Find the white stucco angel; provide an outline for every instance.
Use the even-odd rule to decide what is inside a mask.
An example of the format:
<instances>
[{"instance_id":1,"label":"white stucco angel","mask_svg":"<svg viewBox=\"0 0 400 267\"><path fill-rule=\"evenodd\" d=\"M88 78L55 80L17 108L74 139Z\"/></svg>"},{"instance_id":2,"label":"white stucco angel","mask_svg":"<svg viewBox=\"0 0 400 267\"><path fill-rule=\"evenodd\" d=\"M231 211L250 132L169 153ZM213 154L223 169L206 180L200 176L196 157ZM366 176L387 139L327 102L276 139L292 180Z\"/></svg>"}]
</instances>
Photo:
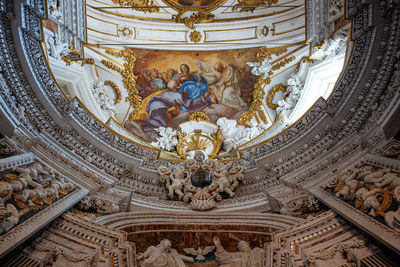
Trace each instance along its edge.
<instances>
[{"instance_id":1,"label":"white stucco angel","mask_svg":"<svg viewBox=\"0 0 400 267\"><path fill-rule=\"evenodd\" d=\"M176 131L169 127L160 127L155 129L154 129L159 135L154 142L151 142L151 146L152 145L167 151L173 151L178 142L176 135Z\"/></svg>"},{"instance_id":2,"label":"white stucco angel","mask_svg":"<svg viewBox=\"0 0 400 267\"><path fill-rule=\"evenodd\" d=\"M239 83L239 77L238 72L241 70L236 66L232 65L226 66L220 62L215 63L213 67L204 61L196 60L195 63L197 69L199 73L207 79L207 83L211 90L213 89L214 94L218 103L224 104L234 108L242 109L247 107L246 103L240 97L241 93Z\"/></svg>"},{"instance_id":3,"label":"white stucco angel","mask_svg":"<svg viewBox=\"0 0 400 267\"><path fill-rule=\"evenodd\" d=\"M252 120L247 127L241 126L237 126L237 121L228 119L224 117L222 117L217 120L217 125L219 125L222 132L223 140L223 147L225 151L229 153L234 150L239 146L247 142L256 137L264 131L268 127L263 123L258 123Z\"/></svg>"},{"instance_id":4,"label":"white stucco angel","mask_svg":"<svg viewBox=\"0 0 400 267\"><path fill-rule=\"evenodd\" d=\"M255 76L259 76L262 74L264 74L264 78L268 77L269 75L268 73L271 71L272 67L272 66L269 61L268 57L266 57L261 63L259 62L247 62L247 65L252 68L251 71Z\"/></svg>"},{"instance_id":5,"label":"white stucco angel","mask_svg":"<svg viewBox=\"0 0 400 267\"><path fill-rule=\"evenodd\" d=\"M371 190L366 189L368 188L363 187L363 188L358 189L356 193L355 194L358 200L361 201L366 209L369 210L369 215L374 216L376 216L376 212L381 210L380 209L381 205L377 198L377 194L382 190L379 188L375 188Z\"/></svg>"}]
</instances>

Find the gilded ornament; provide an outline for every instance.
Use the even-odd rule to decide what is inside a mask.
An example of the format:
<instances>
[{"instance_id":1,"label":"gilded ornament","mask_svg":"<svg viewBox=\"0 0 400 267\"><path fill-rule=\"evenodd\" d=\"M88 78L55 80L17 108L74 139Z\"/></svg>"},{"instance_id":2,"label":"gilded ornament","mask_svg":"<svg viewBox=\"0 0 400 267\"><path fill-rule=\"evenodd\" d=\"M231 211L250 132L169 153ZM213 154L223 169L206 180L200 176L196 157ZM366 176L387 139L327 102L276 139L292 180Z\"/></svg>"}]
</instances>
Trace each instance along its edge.
<instances>
[{"instance_id":1,"label":"gilded ornament","mask_svg":"<svg viewBox=\"0 0 400 267\"><path fill-rule=\"evenodd\" d=\"M198 31L192 31L189 36L191 41L196 43L201 41L202 36L200 32Z\"/></svg>"},{"instance_id":2,"label":"gilded ornament","mask_svg":"<svg viewBox=\"0 0 400 267\"><path fill-rule=\"evenodd\" d=\"M121 26L123 27L119 27L117 31L119 34L126 38L130 37L134 34L133 33L132 29L126 26Z\"/></svg>"},{"instance_id":3,"label":"gilded ornament","mask_svg":"<svg viewBox=\"0 0 400 267\"><path fill-rule=\"evenodd\" d=\"M199 0L195 1L191 0L161 0L173 9L179 12L180 11L184 10L189 11L200 11L200 10L208 12L215 10L225 3L228 0Z\"/></svg>"},{"instance_id":4,"label":"gilded ornament","mask_svg":"<svg viewBox=\"0 0 400 267\"><path fill-rule=\"evenodd\" d=\"M70 66L73 62L82 61L82 66L84 63L83 64L84 59L82 57L82 50L76 49L75 48L73 43L69 49L69 53L68 54L61 57L61 58L66 64L66 65Z\"/></svg>"},{"instance_id":5,"label":"gilded ornament","mask_svg":"<svg viewBox=\"0 0 400 267\"><path fill-rule=\"evenodd\" d=\"M295 57L293 56L289 58L278 59L278 62L271 66L271 70L265 76L263 72L258 78L257 82L253 85L254 89L252 93L252 102L250 108L246 111L241 114L238 121L238 125L246 126L256 114L259 114L260 119L265 123L268 123L267 118L262 108L265 95L265 87L271 83L271 76L275 73L273 72L279 69L295 59ZM286 48L275 48L261 47L259 52L256 55L258 62L262 63L265 59L272 60L273 56L279 56L287 52L289 50Z\"/></svg>"},{"instance_id":6,"label":"gilded ornament","mask_svg":"<svg viewBox=\"0 0 400 267\"><path fill-rule=\"evenodd\" d=\"M286 91L286 86L283 85L283 84L279 84L270 89L269 91L266 99L266 103L268 107L275 110L278 106L278 104L274 104L273 101L274 98L276 93L279 91L280 91L283 93L287 92Z\"/></svg>"},{"instance_id":7,"label":"gilded ornament","mask_svg":"<svg viewBox=\"0 0 400 267\"><path fill-rule=\"evenodd\" d=\"M268 26L264 26L261 30L261 34L265 37L267 37L269 33L270 30Z\"/></svg>"},{"instance_id":8,"label":"gilded ornament","mask_svg":"<svg viewBox=\"0 0 400 267\"><path fill-rule=\"evenodd\" d=\"M254 12L254 10L258 7L266 6L270 6L273 4L277 4L278 2L278 0L239 0L237 4L231 8L234 11L238 10L240 12Z\"/></svg>"},{"instance_id":9,"label":"gilded ornament","mask_svg":"<svg viewBox=\"0 0 400 267\"><path fill-rule=\"evenodd\" d=\"M215 15L206 11L200 9L188 17L183 17L183 15L187 12L192 10L185 9L184 10L180 10L177 15L173 15L173 20L174 18L176 23L183 23L188 27L191 29L194 29L194 24L212 22L215 17Z\"/></svg>"},{"instance_id":10,"label":"gilded ornament","mask_svg":"<svg viewBox=\"0 0 400 267\"><path fill-rule=\"evenodd\" d=\"M112 62L107 60L101 60L102 64L108 68L120 73L123 79L122 80L124 86L128 93L128 95L125 100L125 102L129 102L133 108L133 110L130 114L128 120L135 120L136 115L138 108L141 104L142 100L138 93L136 86L136 80L137 76L134 75L134 64L136 60L136 57L132 49L128 48L124 48L123 50L117 51L110 50L106 50L106 53L115 57L124 59L123 69Z\"/></svg>"},{"instance_id":11,"label":"gilded ornament","mask_svg":"<svg viewBox=\"0 0 400 267\"><path fill-rule=\"evenodd\" d=\"M323 40L319 43L316 43L314 46L314 48L318 50L322 48L322 47L325 43L325 40Z\"/></svg>"},{"instance_id":12,"label":"gilded ornament","mask_svg":"<svg viewBox=\"0 0 400 267\"><path fill-rule=\"evenodd\" d=\"M114 101L114 105L120 103L122 98L121 92L119 88L115 83L116 82L114 82L110 80L106 80L105 82L104 80L104 84L110 86L114 91L117 96L115 100Z\"/></svg>"},{"instance_id":13,"label":"gilded ornament","mask_svg":"<svg viewBox=\"0 0 400 267\"><path fill-rule=\"evenodd\" d=\"M188 135L183 132L177 132L178 142L176 149L179 156L183 159L187 159L188 152L201 150L205 150L208 148L212 147L212 152L207 156L210 158L217 158L223 141L222 136L222 132L223 131L219 130L214 134L210 136L202 133L202 130L196 129L193 134Z\"/></svg>"},{"instance_id":14,"label":"gilded ornament","mask_svg":"<svg viewBox=\"0 0 400 267\"><path fill-rule=\"evenodd\" d=\"M221 146L223 142L222 134L222 130L220 129L214 134L212 134L212 138L214 139L213 147L213 151L208 155L209 158L214 159L218 157L218 154L220 150Z\"/></svg>"},{"instance_id":15,"label":"gilded ornament","mask_svg":"<svg viewBox=\"0 0 400 267\"><path fill-rule=\"evenodd\" d=\"M206 114L202 112L195 112L191 114L188 120L191 121L205 121L210 122L210 120L207 114Z\"/></svg>"},{"instance_id":16,"label":"gilded ornament","mask_svg":"<svg viewBox=\"0 0 400 267\"><path fill-rule=\"evenodd\" d=\"M142 11L146 13L156 13L160 11L160 9L153 0L112 0L113 3L116 4L120 5L122 7L131 7L138 11Z\"/></svg>"}]
</instances>

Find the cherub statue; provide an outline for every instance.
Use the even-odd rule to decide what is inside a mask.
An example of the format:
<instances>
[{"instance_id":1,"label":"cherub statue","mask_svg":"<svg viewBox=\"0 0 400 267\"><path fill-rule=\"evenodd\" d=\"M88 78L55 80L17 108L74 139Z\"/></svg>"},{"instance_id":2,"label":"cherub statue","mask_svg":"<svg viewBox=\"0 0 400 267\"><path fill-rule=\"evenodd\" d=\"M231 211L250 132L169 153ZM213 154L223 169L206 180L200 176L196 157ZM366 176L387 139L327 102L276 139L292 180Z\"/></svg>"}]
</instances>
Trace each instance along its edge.
<instances>
[{"instance_id":1,"label":"cherub statue","mask_svg":"<svg viewBox=\"0 0 400 267\"><path fill-rule=\"evenodd\" d=\"M179 199L181 200L184 196L183 190L185 183L185 179L187 175L187 172L182 165L178 165L173 167L169 167L163 166L159 167L158 171L161 177L161 181L165 181L166 182L166 186L168 190L168 196L173 199L174 193L177 194Z\"/></svg>"},{"instance_id":2,"label":"cherub statue","mask_svg":"<svg viewBox=\"0 0 400 267\"><path fill-rule=\"evenodd\" d=\"M52 170L51 169L50 175L49 173L50 178L46 178L42 183L43 186L52 188L55 195L54 196L56 199L60 198L60 194L62 195L67 193L72 190L74 186L73 185L72 183L67 181L61 177L59 177L57 173Z\"/></svg>"},{"instance_id":3,"label":"cherub statue","mask_svg":"<svg viewBox=\"0 0 400 267\"><path fill-rule=\"evenodd\" d=\"M8 231L14 226L18 223L20 215L18 211L13 204L8 203L5 207L3 202L1 200L0 202L0 234Z\"/></svg>"},{"instance_id":4,"label":"cherub statue","mask_svg":"<svg viewBox=\"0 0 400 267\"><path fill-rule=\"evenodd\" d=\"M380 210L380 204L377 198L377 194L382 190L380 188L376 188L371 190L369 190L366 188L361 188L356 192L356 196L359 201L363 202L364 207L368 210L370 210L369 214L372 216L376 216L376 212Z\"/></svg>"},{"instance_id":5,"label":"cherub statue","mask_svg":"<svg viewBox=\"0 0 400 267\"><path fill-rule=\"evenodd\" d=\"M398 232L400 232L400 186L397 186L394 190L393 199L397 201L398 207L399 208L395 211L390 211L386 213L384 218L387 225L393 229Z\"/></svg>"},{"instance_id":6,"label":"cherub statue","mask_svg":"<svg viewBox=\"0 0 400 267\"><path fill-rule=\"evenodd\" d=\"M219 167L219 170L213 174L218 179L216 180L217 186L216 192L219 193L224 192L228 193L230 197L232 197L236 194L231 190L231 183L229 179L229 176L228 165L223 165L221 164L217 167Z\"/></svg>"},{"instance_id":7,"label":"cherub statue","mask_svg":"<svg viewBox=\"0 0 400 267\"><path fill-rule=\"evenodd\" d=\"M143 253L138 253L137 258L140 267L186 267L184 261L190 262L194 262L193 258L185 256L178 254L176 250L171 248L171 243L168 239L164 239L156 246L151 246Z\"/></svg>"},{"instance_id":8,"label":"cherub statue","mask_svg":"<svg viewBox=\"0 0 400 267\"><path fill-rule=\"evenodd\" d=\"M13 188L11 184L7 182L1 181L0 182L0 197L1 201L5 202L7 200L11 197L13 192Z\"/></svg>"},{"instance_id":9,"label":"cherub statue","mask_svg":"<svg viewBox=\"0 0 400 267\"><path fill-rule=\"evenodd\" d=\"M375 179L375 185L378 187L383 187L387 185L389 185L393 187L396 187L400 185L400 176L397 174L390 172L380 177L382 178Z\"/></svg>"},{"instance_id":10,"label":"cherub statue","mask_svg":"<svg viewBox=\"0 0 400 267\"><path fill-rule=\"evenodd\" d=\"M229 180L231 184L230 188L233 192L236 189L239 184L239 180L242 180L243 178L243 167L237 164L233 164L229 169Z\"/></svg>"},{"instance_id":11,"label":"cherub statue","mask_svg":"<svg viewBox=\"0 0 400 267\"><path fill-rule=\"evenodd\" d=\"M372 172L364 176L363 180L367 183L373 183L378 179L376 178L380 178L387 173L391 172L390 171L389 169L379 169L379 170Z\"/></svg>"},{"instance_id":12,"label":"cherub statue","mask_svg":"<svg viewBox=\"0 0 400 267\"><path fill-rule=\"evenodd\" d=\"M41 165L37 163L34 164L26 168L18 167L16 167L12 170L17 172L20 179L24 179L27 183L30 186L36 188L41 188L44 186L34 181L41 181L41 175L48 175L48 172L47 172L43 170Z\"/></svg>"},{"instance_id":13,"label":"cherub statue","mask_svg":"<svg viewBox=\"0 0 400 267\"><path fill-rule=\"evenodd\" d=\"M259 248L255 248L251 249L248 242L241 240L238 244L238 252L227 252L222 246L218 237L212 238L216 248L216 253L215 253L218 266L223 267L239 267L237 266L246 267L251 267L262 266L263 253L263 249Z\"/></svg>"},{"instance_id":14,"label":"cherub statue","mask_svg":"<svg viewBox=\"0 0 400 267\"><path fill-rule=\"evenodd\" d=\"M21 193L15 194L15 200L19 201L23 203L27 203L29 205L27 206L43 205L43 202L47 197L49 193L48 191L42 188L36 188L32 189L24 189Z\"/></svg>"}]
</instances>

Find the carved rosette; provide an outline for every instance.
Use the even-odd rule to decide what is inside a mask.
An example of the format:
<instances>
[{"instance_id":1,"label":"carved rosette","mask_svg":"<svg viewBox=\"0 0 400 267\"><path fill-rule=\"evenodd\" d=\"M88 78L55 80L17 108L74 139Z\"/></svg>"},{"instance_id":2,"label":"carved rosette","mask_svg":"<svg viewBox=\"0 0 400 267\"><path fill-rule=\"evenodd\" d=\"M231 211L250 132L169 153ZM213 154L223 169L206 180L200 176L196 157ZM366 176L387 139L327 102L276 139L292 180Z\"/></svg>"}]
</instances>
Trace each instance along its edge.
<instances>
[{"instance_id":1,"label":"carved rosette","mask_svg":"<svg viewBox=\"0 0 400 267\"><path fill-rule=\"evenodd\" d=\"M195 210L208 210L217 206L217 201L234 196L234 192L239 184L239 181L243 179L243 167L239 165L220 162L210 159L204 160L204 154L200 151L196 151L194 158L185 161L177 165L161 166L158 170L160 177L160 181L165 182L169 199L181 200L189 204L189 207Z\"/></svg>"}]
</instances>

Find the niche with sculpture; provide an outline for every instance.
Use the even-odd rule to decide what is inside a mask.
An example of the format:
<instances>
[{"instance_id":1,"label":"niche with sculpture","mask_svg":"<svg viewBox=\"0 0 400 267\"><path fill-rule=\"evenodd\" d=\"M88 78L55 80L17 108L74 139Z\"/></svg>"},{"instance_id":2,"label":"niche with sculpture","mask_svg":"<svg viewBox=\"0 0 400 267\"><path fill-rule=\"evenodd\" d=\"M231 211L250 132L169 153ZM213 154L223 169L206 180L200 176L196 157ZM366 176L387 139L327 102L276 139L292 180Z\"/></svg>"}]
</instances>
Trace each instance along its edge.
<instances>
[{"instance_id":1,"label":"niche with sculpture","mask_svg":"<svg viewBox=\"0 0 400 267\"><path fill-rule=\"evenodd\" d=\"M400 233L400 174L393 170L386 168L378 167L368 163L362 162L350 167L343 171L339 172L325 188L325 190L359 210L393 229Z\"/></svg>"},{"instance_id":2,"label":"niche with sculpture","mask_svg":"<svg viewBox=\"0 0 400 267\"><path fill-rule=\"evenodd\" d=\"M176 165L164 165L158 168L160 176L160 180L165 183L168 193L168 198L183 201L189 204L189 207L195 210L208 210L217 206L217 201L234 196L234 192L243 178L243 167L237 164L229 164L210 159L205 159L205 154L201 151L195 151L194 159L190 159Z\"/></svg>"},{"instance_id":3,"label":"niche with sculpture","mask_svg":"<svg viewBox=\"0 0 400 267\"><path fill-rule=\"evenodd\" d=\"M213 237L213 246L200 246L197 248L184 248L183 250L186 255L181 254L174 248L172 248L172 244L170 240L166 239L161 240L159 244L155 246L149 246L144 252L137 255L138 265L141 267L173 267L196 266L210 266L233 267L239 266L246 267L250 267L263 266L264 252L263 248L251 248L248 242L243 240L239 240L236 251L232 252L227 251L222 244L220 239L216 236Z\"/></svg>"}]
</instances>

